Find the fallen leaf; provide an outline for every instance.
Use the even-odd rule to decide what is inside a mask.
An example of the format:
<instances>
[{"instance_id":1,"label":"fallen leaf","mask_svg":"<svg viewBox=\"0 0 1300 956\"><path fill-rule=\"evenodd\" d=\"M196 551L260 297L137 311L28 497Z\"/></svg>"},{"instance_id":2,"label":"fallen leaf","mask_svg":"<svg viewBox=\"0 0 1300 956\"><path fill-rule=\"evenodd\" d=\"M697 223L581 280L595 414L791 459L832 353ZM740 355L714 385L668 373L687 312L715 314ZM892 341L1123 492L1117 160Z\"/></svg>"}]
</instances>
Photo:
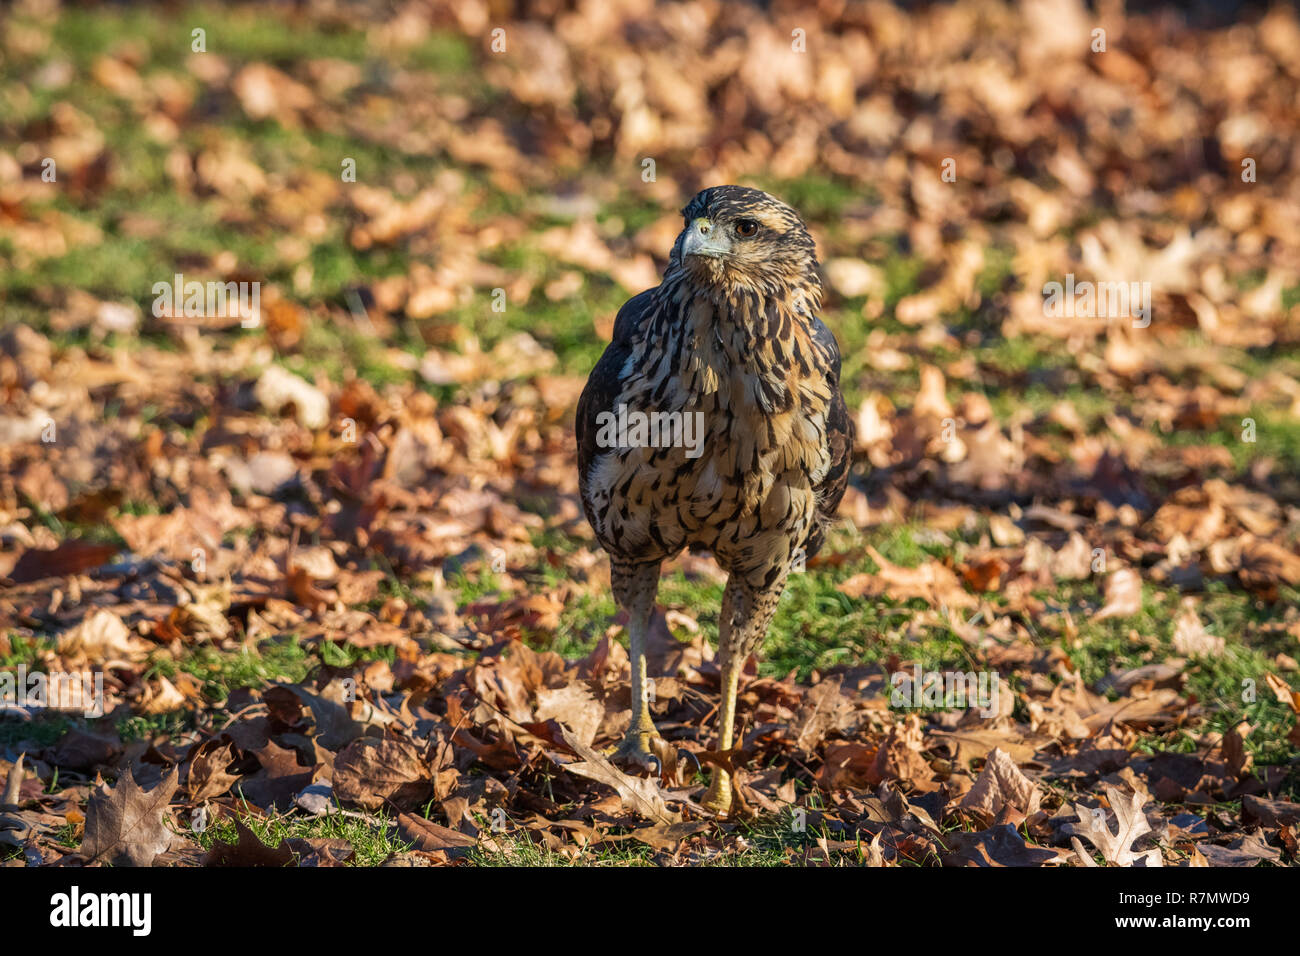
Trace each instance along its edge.
<instances>
[{"instance_id":1,"label":"fallen leaf","mask_svg":"<svg viewBox=\"0 0 1300 956\"><path fill-rule=\"evenodd\" d=\"M650 778L631 777L617 768L605 757L579 741L570 732L563 735L566 743L575 754L582 758L581 762L563 764L563 769L611 787L617 792L624 806L645 818L664 824L677 823L681 815L669 810L657 784Z\"/></svg>"},{"instance_id":2,"label":"fallen leaf","mask_svg":"<svg viewBox=\"0 0 1300 956\"><path fill-rule=\"evenodd\" d=\"M709 823L702 821L695 821L656 825L635 829L628 836L651 847L657 851L672 850L683 840L708 829Z\"/></svg>"},{"instance_id":3,"label":"fallen leaf","mask_svg":"<svg viewBox=\"0 0 1300 956\"><path fill-rule=\"evenodd\" d=\"M24 583L37 581L51 577L77 574L102 566L118 552L118 546L73 540L63 542L53 549L47 550L29 549L22 554L8 576L15 583Z\"/></svg>"},{"instance_id":4,"label":"fallen leaf","mask_svg":"<svg viewBox=\"0 0 1300 956\"><path fill-rule=\"evenodd\" d=\"M424 818L407 813L399 813L397 823L398 831L402 838L410 841L419 849L425 852L446 851L451 858L464 855L479 842L473 837L459 831L451 829Z\"/></svg>"},{"instance_id":5,"label":"fallen leaf","mask_svg":"<svg viewBox=\"0 0 1300 956\"><path fill-rule=\"evenodd\" d=\"M959 804L960 808L979 811L993 820L1009 806L1023 818L1039 810L1040 794L1035 786L1003 750L996 748L988 754L983 768L973 787L964 796Z\"/></svg>"},{"instance_id":6,"label":"fallen leaf","mask_svg":"<svg viewBox=\"0 0 1300 956\"><path fill-rule=\"evenodd\" d=\"M795 747L810 754L818 747L829 731L841 729L853 713L852 702L841 693L843 681L842 674L822 681L808 689L790 727L795 736Z\"/></svg>"},{"instance_id":7,"label":"fallen leaf","mask_svg":"<svg viewBox=\"0 0 1300 956\"><path fill-rule=\"evenodd\" d=\"M238 774L229 773L227 769L235 760L232 744L209 740L200 745L191 756L189 772L186 782L186 791L191 802L200 804L226 793L239 778Z\"/></svg>"},{"instance_id":8,"label":"fallen leaf","mask_svg":"<svg viewBox=\"0 0 1300 956\"><path fill-rule=\"evenodd\" d=\"M1233 867L1253 867L1262 862L1277 863L1281 858L1281 851L1269 845L1261 834L1254 833L1237 837L1224 845L1201 842L1196 845L1210 866Z\"/></svg>"},{"instance_id":9,"label":"fallen leaf","mask_svg":"<svg viewBox=\"0 0 1300 956\"><path fill-rule=\"evenodd\" d=\"M424 748L409 739L395 737L375 738L365 737L350 743L335 759L333 781L335 795L342 801L353 803L367 809L377 809L389 802L400 807L411 808L427 800L434 793L433 768L424 755Z\"/></svg>"},{"instance_id":10,"label":"fallen leaf","mask_svg":"<svg viewBox=\"0 0 1300 956\"><path fill-rule=\"evenodd\" d=\"M1057 861L1061 855L1056 851L1037 847L1031 847L1012 825L1000 825L979 832L955 831L947 835L948 852L943 855L943 865L947 867L1031 867Z\"/></svg>"},{"instance_id":11,"label":"fallen leaf","mask_svg":"<svg viewBox=\"0 0 1300 956\"><path fill-rule=\"evenodd\" d=\"M574 682L555 689L542 687L536 691L537 704L534 712L539 722L554 719L562 723L585 745L590 746L605 716L605 707L593 697L590 691L580 683Z\"/></svg>"},{"instance_id":12,"label":"fallen leaf","mask_svg":"<svg viewBox=\"0 0 1300 956\"><path fill-rule=\"evenodd\" d=\"M1300 803L1268 798L1247 794L1242 798L1242 816L1244 823L1257 824L1269 827L1300 826Z\"/></svg>"},{"instance_id":13,"label":"fallen leaf","mask_svg":"<svg viewBox=\"0 0 1300 956\"><path fill-rule=\"evenodd\" d=\"M237 817L234 822L238 842L232 844L216 840L203 858L203 866L213 867L283 867L292 865L295 860L294 855L285 840L275 847L267 845Z\"/></svg>"},{"instance_id":14,"label":"fallen leaf","mask_svg":"<svg viewBox=\"0 0 1300 956\"><path fill-rule=\"evenodd\" d=\"M86 814L85 834L78 853L90 863L100 863L118 866L149 866L156 856L167 851L172 844L172 833L166 825L167 807L177 787L177 771L175 767L153 790L145 791L140 788L129 768L114 787L105 786L91 794Z\"/></svg>"},{"instance_id":15,"label":"fallen leaf","mask_svg":"<svg viewBox=\"0 0 1300 956\"><path fill-rule=\"evenodd\" d=\"M1146 867L1163 866L1163 861L1158 848L1140 852L1133 849L1134 842L1143 835L1153 831L1141 809L1146 801L1145 795L1137 793L1124 793L1110 784L1102 784L1102 788L1117 818L1117 830L1112 834L1104 810L1088 808L1078 803L1073 807L1080 821L1077 827L1081 835L1097 847L1106 861L1115 866L1131 867L1141 860ZM1088 866L1080 852L1080 862Z\"/></svg>"},{"instance_id":16,"label":"fallen leaf","mask_svg":"<svg viewBox=\"0 0 1300 956\"><path fill-rule=\"evenodd\" d=\"M1116 571L1107 578L1104 592L1105 604L1094 616L1093 620L1101 620L1111 617L1129 617L1141 611L1141 579L1137 572L1128 568L1123 568Z\"/></svg>"},{"instance_id":17,"label":"fallen leaf","mask_svg":"<svg viewBox=\"0 0 1300 956\"><path fill-rule=\"evenodd\" d=\"M309 868L322 867L338 867L347 865L355 859L355 850L348 841L336 838L288 838L283 842L293 854L299 867Z\"/></svg>"},{"instance_id":18,"label":"fallen leaf","mask_svg":"<svg viewBox=\"0 0 1300 956\"><path fill-rule=\"evenodd\" d=\"M1176 620L1172 641L1175 651L1180 655L1186 657L1198 656L1211 657L1220 657L1224 654L1225 643L1223 638L1207 634L1194 608L1189 605L1185 607Z\"/></svg>"},{"instance_id":19,"label":"fallen leaf","mask_svg":"<svg viewBox=\"0 0 1300 956\"><path fill-rule=\"evenodd\" d=\"M891 564L870 545L865 550L881 570L874 574L866 573L855 575L837 585L837 590L853 598L884 595L901 603L917 597L935 607L970 608L978 606L978 600L963 589L955 573L938 561L930 560L913 569Z\"/></svg>"}]
</instances>

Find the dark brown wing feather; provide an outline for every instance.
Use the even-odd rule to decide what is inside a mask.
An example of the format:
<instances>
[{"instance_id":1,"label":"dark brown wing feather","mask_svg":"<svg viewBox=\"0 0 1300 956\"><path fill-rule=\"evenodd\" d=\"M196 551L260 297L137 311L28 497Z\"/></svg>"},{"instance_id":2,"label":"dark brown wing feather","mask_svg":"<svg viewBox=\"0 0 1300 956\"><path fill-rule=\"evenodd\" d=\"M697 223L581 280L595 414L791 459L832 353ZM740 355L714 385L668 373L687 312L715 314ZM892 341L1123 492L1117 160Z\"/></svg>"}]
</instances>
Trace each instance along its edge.
<instances>
[{"instance_id":1,"label":"dark brown wing feather","mask_svg":"<svg viewBox=\"0 0 1300 956\"><path fill-rule=\"evenodd\" d=\"M841 360L838 345L832 333L819 319L814 319L814 341L830 359L827 373L832 385L833 398L827 420L827 440L830 450L831 464L823 479L815 489L818 502L818 518L805 546L806 557L813 557L823 545L828 525L832 522L839 504L847 488L855 436L855 428L839 388Z\"/></svg>"},{"instance_id":2,"label":"dark brown wing feather","mask_svg":"<svg viewBox=\"0 0 1300 956\"><path fill-rule=\"evenodd\" d=\"M591 374L577 404L575 427L577 444L580 494L586 515L594 527L596 522L588 502L587 493L589 470L600 450L597 445L597 418L602 412L614 411L614 404L621 390L621 376L644 319L653 306L653 290L648 290L635 296L622 306L616 318L611 340Z\"/></svg>"}]
</instances>

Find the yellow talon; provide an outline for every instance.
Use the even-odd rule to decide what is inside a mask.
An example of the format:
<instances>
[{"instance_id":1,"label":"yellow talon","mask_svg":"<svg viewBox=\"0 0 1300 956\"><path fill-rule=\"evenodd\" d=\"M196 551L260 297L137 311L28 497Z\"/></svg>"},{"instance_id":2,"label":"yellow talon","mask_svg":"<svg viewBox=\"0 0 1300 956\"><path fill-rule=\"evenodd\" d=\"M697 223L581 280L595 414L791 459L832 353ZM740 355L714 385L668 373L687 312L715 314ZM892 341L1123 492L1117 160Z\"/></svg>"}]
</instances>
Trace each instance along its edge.
<instances>
[{"instance_id":1,"label":"yellow talon","mask_svg":"<svg viewBox=\"0 0 1300 956\"><path fill-rule=\"evenodd\" d=\"M732 799L732 788L730 776L726 771L716 767L713 772L708 790L702 802L703 806L708 810L724 817L728 815L731 807Z\"/></svg>"},{"instance_id":2,"label":"yellow talon","mask_svg":"<svg viewBox=\"0 0 1300 956\"><path fill-rule=\"evenodd\" d=\"M738 688L739 671L744 660L730 653L724 653L721 663L722 675L722 696L719 710L717 751L726 751L732 749ZM732 803L733 791L729 772L719 767L714 767L709 787L702 805L721 816L728 816Z\"/></svg>"}]
</instances>

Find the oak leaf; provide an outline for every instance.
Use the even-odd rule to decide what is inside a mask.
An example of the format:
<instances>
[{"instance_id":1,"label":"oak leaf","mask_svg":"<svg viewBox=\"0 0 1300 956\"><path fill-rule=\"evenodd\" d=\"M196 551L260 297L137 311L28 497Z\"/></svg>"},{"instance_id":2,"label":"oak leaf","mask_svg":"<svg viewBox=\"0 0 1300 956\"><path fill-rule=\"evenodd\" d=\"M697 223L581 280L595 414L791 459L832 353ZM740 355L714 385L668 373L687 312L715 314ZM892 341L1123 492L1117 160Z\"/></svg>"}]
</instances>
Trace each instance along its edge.
<instances>
[{"instance_id":1,"label":"oak leaf","mask_svg":"<svg viewBox=\"0 0 1300 956\"><path fill-rule=\"evenodd\" d=\"M1142 810L1147 796L1137 793L1125 793L1107 783L1101 786L1117 818L1117 832L1111 833L1105 811L1099 808L1093 809L1075 803L1074 808L1080 820L1078 827L1080 834L1097 848L1108 863L1118 866L1133 867L1140 861L1147 867L1163 866L1160 850L1137 851L1133 849L1134 841L1152 831ZM1084 852L1076 837L1071 841L1083 866L1095 865L1090 856Z\"/></svg>"}]
</instances>

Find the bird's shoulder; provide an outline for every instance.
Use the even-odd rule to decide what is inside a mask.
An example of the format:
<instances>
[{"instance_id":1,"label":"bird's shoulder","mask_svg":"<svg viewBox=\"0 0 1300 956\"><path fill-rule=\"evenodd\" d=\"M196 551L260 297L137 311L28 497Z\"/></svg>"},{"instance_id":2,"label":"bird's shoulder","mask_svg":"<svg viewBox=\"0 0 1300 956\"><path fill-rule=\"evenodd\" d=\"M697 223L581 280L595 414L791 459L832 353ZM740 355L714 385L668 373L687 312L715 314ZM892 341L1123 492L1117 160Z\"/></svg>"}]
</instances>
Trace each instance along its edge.
<instances>
[{"instance_id":1,"label":"bird's shoulder","mask_svg":"<svg viewBox=\"0 0 1300 956\"><path fill-rule=\"evenodd\" d=\"M611 346L620 345L630 348L637 336L643 321L653 309L655 297L660 287L656 287L644 291L632 297L619 309L615 321L611 339Z\"/></svg>"},{"instance_id":2,"label":"bird's shoulder","mask_svg":"<svg viewBox=\"0 0 1300 956\"><path fill-rule=\"evenodd\" d=\"M841 360L841 355L837 340L827 325L818 317L813 315L810 325L810 337L815 348L824 356L833 385L838 386L840 380Z\"/></svg>"}]
</instances>

